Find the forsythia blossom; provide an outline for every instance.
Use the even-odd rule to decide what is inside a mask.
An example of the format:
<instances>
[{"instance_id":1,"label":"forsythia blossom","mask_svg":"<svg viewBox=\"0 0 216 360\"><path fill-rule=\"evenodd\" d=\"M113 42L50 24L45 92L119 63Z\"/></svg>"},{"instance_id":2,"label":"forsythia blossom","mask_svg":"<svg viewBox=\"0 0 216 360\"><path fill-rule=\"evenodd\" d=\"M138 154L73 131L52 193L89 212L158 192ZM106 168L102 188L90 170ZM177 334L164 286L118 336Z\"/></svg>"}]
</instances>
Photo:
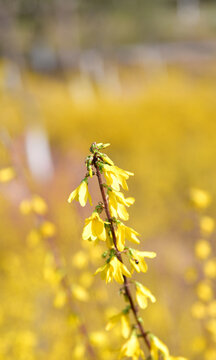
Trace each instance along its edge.
<instances>
[{"instance_id":1,"label":"forsythia blossom","mask_svg":"<svg viewBox=\"0 0 216 360\"><path fill-rule=\"evenodd\" d=\"M111 215L112 216L117 218L118 216L123 220L127 221L129 217L129 215L125 207L126 206L128 207L133 204L135 200L133 197L125 198L123 194L120 192L119 192L112 190L113 191L109 191L109 207Z\"/></svg>"},{"instance_id":2,"label":"forsythia blossom","mask_svg":"<svg viewBox=\"0 0 216 360\"><path fill-rule=\"evenodd\" d=\"M0 183L5 183L11 181L15 176L15 172L13 168L12 167L8 167L6 168L0 169Z\"/></svg>"},{"instance_id":3,"label":"forsythia blossom","mask_svg":"<svg viewBox=\"0 0 216 360\"><path fill-rule=\"evenodd\" d=\"M151 350L151 356L153 360L159 360L161 359L160 355L162 355L163 360L187 360L186 358L182 357L174 357L169 354L169 352L168 348L159 338L152 334L150 334Z\"/></svg>"},{"instance_id":4,"label":"forsythia blossom","mask_svg":"<svg viewBox=\"0 0 216 360\"><path fill-rule=\"evenodd\" d=\"M85 178L80 184L70 195L68 199L68 202L70 203L75 199L77 202L78 200L80 204L83 208L86 204L88 199L91 206L92 204L92 200L88 190L87 180Z\"/></svg>"},{"instance_id":5,"label":"forsythia blossom","mask_svg":"<svg viewBox=\"0 0 216 360\"><path fill-rule=\"evenodd\" d=\"M119 359L120 359L126 356L128 357L132 357L132 360L137 360L141 357L143 359L145 359L144 353L140 347L140 345L137 336L135 332L132 332L131 336L130 337L127 341L122 347L120 351Z\"/></svg>"},{"instance_id":6,"label":"forsythia blossom","mask_svg":"<svg viewBox=\"0 0 216 360\"><path fill-rule=\"evenodd\" d=\"M164 359L168 359L169 355L169 351L167 346L157 337L153 335L150 336L151 346L151 355L154 360L159 360L159 355L162 354Z\"/></svg>"},{"instance_id":7,"label":"forsythia blossom","mask_svg":"<svg viewBox=\"0 0 216 360\"><path fill-rule=\"evenodd\" d=\"M153 303L156 302L156 299L149 289L141 284L141 283L136 282L136 298L138 303L140 307L140 308L145 309L147 307L148 303L148 299L150 299Z\"/></svg>"},{"instance_id":8,"label":"forsythia blossom","mask_svg":"<svg viewBox=\"0 0 216 360\"><path fill-rule=\"evenodd\" d=\"M122 284L124 281L123 275L128 276L126 277L131 277L131 275L127 268L122 262L118 260L116 256L114 256L108 263L101 267L96 270L95 274L99 274L97 273L101 272L101 277L106 280L106 283L112 282L113 278L119 283Z\"/></svg>"},{"instance_id":9,"label":"forsythia blossom","mask_svg":"<svg viewBox=\"0 0 216 360\"><path fill-rule=\"evenodd\" d=\"M128 190L128 187L126 181L129 177L135 175L131 172L127 171L121 169L116 166L106 165L106 163L103 167L103 172L105 177L107 181L107 185L111 186L114 190L119 191L120 189L120 184L124 190Z\"/></svg>"},{"instance_id":10,"label":"forsythia blossom","mask_svg":"<svg viewBox=\"0 0 216 360\"><path fill-rule=\"evenodd\" d=\"M82 235L83 240L91 240L93 241L97 239L104 241L106 241L106 231L103 220L102 220L99 215L95 210L90 217L85 220L85 224Z\"/></svg>"},{"instance_id":11,"label":"forsythia blossom","mask_svg":"<svg viewBox=\"0 0 216 360\"><path fill-rule=\"evenodd\" d=\"M204 209L210 204L211 200L210 194L207 192L201 189L195 188L191 188L190 191L190 197L192 202L197 208Z\"/></svg>"},{"instance_id":12,"label":"forsythia blossom","mask_svg":"<svg viewBox=\"0 0 216 360\"><path fill-rule=\"evenodd\" d=\"M43 198L37 195L33 195L32 198L33 199L27 199L23 200L20 204L20 210L23 215L27 215L33 212L39 215L44 215L47 211L47 205Z\"/></svg>"},{"instance_id":13,"label":"forsythia blossom","mask_svg":"<svg viewBox=\"0 0 216 360\"><path fill-rule=\"evenodd\" d=\"M109 321L106 326L106 330L108 331L112 329L118 322L121 322L121 329L122 335L124 338L128 338L129 334L130 334L131 330L129 319L129 316L123 312L122 312L118 314L113 316L109 319Z\"/></svg>"},{"instance_id":14,"label":"forsythia blossom","mask_svg":"<svg viewBox=\"0 0 216 360\"><path fill-rule=\"evenodd\" d=\"M124 225L123 223L119 222L118 223L116 235L117 241L117 246L120 251L123 251L125 246L125 241L126 239L135 243L138 244L140 243L140 240L136 237L140 234L133 229Z\"/></svg>"},{"instance_id":15,"label":"forsythia blossom","mask_svg":"<svg viewBox=\"0 0 216 360\"><path fill-rule=\"evenodd\" d=\"M145 261L145 257L150 258L154 258L156 257L156 253L155 252L139 251L132 249L130 249L131 255L132 253L132 259L131 257L130 262L135 270L139 273L140 271L142 272L146 272L148 268L148 267Z\"/></svg>"}]
</instances>

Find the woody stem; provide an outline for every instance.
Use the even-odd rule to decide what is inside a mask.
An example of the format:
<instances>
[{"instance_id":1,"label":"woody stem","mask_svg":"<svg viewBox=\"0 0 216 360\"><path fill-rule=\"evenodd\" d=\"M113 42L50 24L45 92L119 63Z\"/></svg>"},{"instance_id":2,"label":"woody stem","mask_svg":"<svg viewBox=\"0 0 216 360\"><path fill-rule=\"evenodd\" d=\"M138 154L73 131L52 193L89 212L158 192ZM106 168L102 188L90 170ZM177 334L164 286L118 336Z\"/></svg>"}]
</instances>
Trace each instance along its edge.
<instances>
[{"instance_id":1,"label":"woody stem","mask_svg":"<svg viewBox=\"0 0 216 360\"><path fill-rule=\"evenodd\" d=\"M95 167L98 181L102 197L106 214L107 217L110 224L111 231L113 239L114 246L116 251L116 255L119 261L123 262L121 254L118 249L117 245L117 241L115 232L112 218L110 214L108 203L106 196L101 174L97 163L97 154L94 155L93 163ZM139 321L138 310L136 307L132 297L131 290L130 292L128 280L126 276L123 276L124 280L124 290L127 297L129 301L135 320L140 331L143 339L149 350L151 349L151 345L147 335L149 334L144 330L144 329L141 322Z\"/></svg>"}]
</instances>

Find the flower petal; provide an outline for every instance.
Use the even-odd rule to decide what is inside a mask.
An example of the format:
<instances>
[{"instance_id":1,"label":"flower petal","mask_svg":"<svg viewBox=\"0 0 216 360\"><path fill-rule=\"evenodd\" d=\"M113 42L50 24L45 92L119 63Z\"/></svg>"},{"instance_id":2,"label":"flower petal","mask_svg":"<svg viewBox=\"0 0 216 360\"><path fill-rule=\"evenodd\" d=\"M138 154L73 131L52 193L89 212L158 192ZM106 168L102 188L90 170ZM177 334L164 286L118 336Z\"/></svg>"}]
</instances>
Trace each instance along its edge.
<instances>
[{"instance_id":1,"label":"flower petal","mask_svg":"<svg viewBox=\"0 0 216 360\"><path fill-rule=\"evenodd\" d=\"M87 181L82 181L81 185L80 183L79 192L79 201L81 206L84 207L86 204L88 196L88 186L86 182Z\"/></svg>"}]
</instances>

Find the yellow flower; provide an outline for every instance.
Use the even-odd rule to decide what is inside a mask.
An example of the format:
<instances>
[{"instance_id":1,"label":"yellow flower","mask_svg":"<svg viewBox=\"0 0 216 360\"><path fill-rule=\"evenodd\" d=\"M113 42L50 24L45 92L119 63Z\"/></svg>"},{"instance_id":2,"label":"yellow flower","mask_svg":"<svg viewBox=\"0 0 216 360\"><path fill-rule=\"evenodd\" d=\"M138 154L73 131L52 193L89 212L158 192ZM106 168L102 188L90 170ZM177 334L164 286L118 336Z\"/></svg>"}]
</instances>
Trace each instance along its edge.
<instances>
[{"instance_id":1,"label":"yellow flower","mask_svg":"<svg viewBox=\"0 0 216 360\"><path fill-rule=\"evenodd\" d=\"M32 204L32 210L36 213L40 215L44 215L47 211L47 205L43 198L39 197L41 196L35 195L34 195L31 202Z\"/></svg>"},{"instance_id":2,"label":"yellow flower","mask_svg":"<svg viewBox=\"0 0 216 360\"><path fill-rule=\"evenodd\" d=\"M197 208L204 209L210 204L211 200L211 198L208 192L205 191L197 188L192 188L190 191L190 196L193 203Z\"/></svg>"},{"instance_id":3,"label":"yellow flower","mask_svg":"<svg viewBox=\"0 0 216 360\"><path fill-rule=\"evenodd\" d=\"M142 359L146 359L145 358L144 354L140 347L140 344L138 340L137 336L135 332L132 332L131 336L130 337L121 348L119 356L120 359L126 356L128 357L132 357L132 360L138 360L140 357L140 355Z\"/></svg>"},{"instance_id":4,"label":"yellow flower","mask_svg":"<svg viewBox=\"0 0 216 360\"><path fill-rule=\"evenodd\" d=\"M72 262L73 266L79 269L81 269L87 266L88 262L88 256L86 252L85 254L85 252L81 250L76 253L75 254L72 258Z\"/></svg>"},{"instance_id":5,"label":"yellow flower","mask_svg":"<svg viewBox=\"0 0 216 360\"><path fill-rule=\"evenodd\" d=\"M76 345L73 351L73 358L76 359L84 359L85 357L85 344L83 343L80 343L76 344Z\"/></svg>"},{"instance_id":6,"label":"yellow flower","mask_svg":"<svg viewBox=\"0 0 216 360\"><path fill-rule=\"evenodd\" d=\"M81 206L84 207L86 204L88 199L91 206L92 204L92 200L90 195L88 189L87 181L84 179L80 184L70 195L68 199L68 202L71 203L74 199L77 201L79 201Z\"/></svg>"},{"instance_id":7,"label":"yellow flower","mask_svg":"<svg viewBox=\"0 0 216 360\"><path fill-rule=\"evenodd\" d=\"M103 172L108 185L112 187L114 190L119 191L120 189L120 184L124 190L128 190L128 187L126 181L129 177L129 176L133 176L134 174L128 171L123 170L117 167L118 166L106 165L106 163L103 167Z\"/></svg>"},{"instance_id":8,"label":"yellow flower","mask_svg":"<svg viewBox=\"0 0 216 360\"><path fill-rule=\"evenodd\" d=\"M159 354L161 354L163 355L163 359L166 360L170 359L169 351L167 347L159 338L152 334L148 337L150 338L151 346L151 355L154 360L159 360Z\"/></svg>"},{"instance_id":9,"label":"yellow flower","mask_svg":"<svg viewBox=\"0 0 216 360\"><path fill-rule=\"evenodd\" d=\"M90 333L90 342L94 345L92 346L100 347L104 348L108 344L109 340L107 336L107 333L100 331L95 331Z\"/></svg>"},{"instance_id":10,"label":"yellow flower","mask_svg":"<svg viewBox=\"0 0 216 360\"><path fill-rule=\"evenodd\" d=\"M213 279L214 278L216 278L216 258L209 260L204 264L204 272L206 276Z\"/></svg>"},{"instance_id":11,"label":"yellow flower","mask_svg":"<svg viewBox=\"0 0 216 360\"><path fill-rule=\"evenodd\" d=\"M129 320L129 316L127 315L123 315L121 318L121 325L122 335L124 338L128 338L129 334L130 334L131 328Z\"/></svg>"},{"instance_id":12,"label":"yellow flower","mask_svg":"<svg viewBox=\"0 0 216 360\"><path fill-rule=\"evenodd\" d=\"M211 251L211 247L208 241L206 240L201 240L203 239L196 241L195 250L195 254L197 257L198 258L203 260L207 258L210 255Z\"/></svg>"},{"instance_id":13,"label":"yellow flower","mask_svg":"<svg viewBox=\"0 0 216 360\"><path fill-rule=\"evenodd\" d=\"M107 228L106 230L106 242L107 246L109 249L113 248L113 241L112 236L110 230L109 232Z\"/></svg>"},{"instance_id":14,"label":"yellow flower","mask_svg":"<svg viewBox=\"0 0 216 360\"><path fill-rule=\"evenodd\" d=\"M15 172L13 168L11 167L7 167L0 170L0 182L2 182L2 183L11 181L15 176Z\"/></svg>"},{"instance_id":15,"label":"yellow flower","mask_svg":"<svg viewBox=\"0 0 216 360\"><path fill-rule=\"evenodd\" d=\"M113 193L115 195L117 202L118 202L128 207L132 205L133 203L134 205L135 199L132 197L125 198L123 193L119 191L112 190L111 193Z\"/></svg>"},{"instance_id":16,"label":"yellow flower","mask_svg":"<svg viewBox=\"0 0 216 360\"><path fill-rule=\"evenodd\" d=\"M126 277L131 277L131 275L126 266L121 262L114 256L110 261L103 266L97 269L95 273L95 274L99 274L97 273L101 272L101 278L106 280L106 283L110 283L113 279L114 278L118 283L122 284L124 281L123 275L128 276Z\"/></svg>"},{"instance_id":17,"label":"yellow flower","mask_svg":"<svg viewBox=\"0 0 216 360\"><path fill-rule=\"evenodd\" d=\"M125 246L125 240L127 239L139 245L140 241L137 237L140 234L133 229L124 225L124 224L120 222L118 225L116 234L117 242L117 246L119 251L123 251Z\"/></svg>"},{"instance_id":18,"label":"yellow flower","mask_svg":"<svg viewBox=\"0 0 216 360\"><path fill-rule=\"evenodd\" d=\"M193 304L191 308L191 312L193 317L199 319L203 319L206 315L206 306L201 302L197 301L197 302Z\"/></svg>"},{"instance_id":19,"label":"yellow flower","mask_svg":"<svg viewBox=\"0 0 216 360\"><path fill-rule=\"evenodd\" d=\"M85 240L90 240L94 241L97 239L104 241L106 241L106 236L107 238L106 231L103 220L102 220L99 215L95 210L90 217L86 219L85 220L85 224L82 235L82 239Z\"/></svg>"},{"instance_id":20,"label":"yellow flower","mask_svg":"<svg viewBox=\"0 0 216 360\"><path fill-rule=\"evenodd\" d=\"M121 321L121 328L122 336L127 339L130 333L131 329L129 321L129 317L128 314L124 314L124 312L120 312L120 313L115 315L110 318L108 323L107 324L105 329L108 331L112 329L117 323Z\"/></svg>"},{"instance_id":21,"label":"yellow flower","mask_svg":"<svg viewBox=\"0 0 216 360\"><path fill-rule=\"evenodd\" d=\"M208 216L203 216L200 221L200 227L201 231L204 235L208 235L212 233L215 227L215 223L214 219Z\"/></svg>"},{"instance_id":22,"label":"yellow flower","mask_svg":"<svg viewBox=\"0 0 216 360\"><path fill-rule=\"evenodd\" d=\"M41 233L45 238L54 236L56 232L56 228L54 224L48 221L44 221L40 228Z\"/></svg>"},{"instance_id":23,"label":"yellow flower","mask_svg":"<svg viewBox=\"0 0 216 360\"><path fill-rule=\"evenodd\" d=\"M208 281L204 280L202 281L198 284L196 289L197 295L202 301L206 301L207 302L211 300L212 300L213 296L213 292L212 288L209 283Z\"/></svg>"},{"instance_id":24,"label":"yellow flower","mask_svg":"<svg viewBox=\"0 0 216 360\"><path fill-rule=\"evenodd\" d=\"M154 258L156 257L156 253L154 252L143 251L139 251L132 249L130 249L130 251L132 254L133 258L130 259L130 262L135 270L138 272L146 272L148 268L147 264L146 263L144 258L146 257L149 258Z\"/></svg>"},{"instance_id":25,"label":"yellow flower","mask_svg":"<svg viewBox=\"0 0 216 360\"><path fill-rule=\"evenodd\" d=\"M30 200L24 199L26 200L22 200L19 206L20 212L24 215L29 215L31 213L32 209L32 204Z\"/></svg>"},{"instance_id":26,"label":"yellow flower","mask_svg":"<svg viewBox=\"0 0 216 360\"><path fill-rule=\"evenodd\" d=\"M153 303L156 302L156 299L149 289L141 284L141 283L136 282L136 299L140 307L140 308L145 309L147 307L148 303L148 299L150 299Z\"/></svg>"},{"instance_id":27,"label":"yellow flower","mask_svg":"<svg viewBox=\"0 0 216 360\"><path fill-rule=\"evenodd\" d=\"M47 212L47 205L45 201L41 197L37 195L33 195L32 199L31 200L26 199L21 202L20 205L20 210L23 215L29 215L33 210L36 214L43 215Z\"/></svg>"},{"instance_id":28,"label":"yellow flower","mask_svg":"<svg viewBox=\"0 0 216 360\"><path fill-rule=\"evenodd\" d=\"M112 190L113 191L109 191L109 207L111 215L112 216L117 218L118 216L125 221L129 219L129 215L125 207L126 206L128 207L133 204L135 200L133 197L125 198L123 194L123 193Z\"/></svg>"},{"instance_id":29,"label":"yellow flower","mask_svg":"<svg viewBox=\"0 0 216 360\"><path fill-rule=\"evenodd\" d=\"M89 300L89 295L85 288L83 288L83 287L79 285L73 284L71 288L72 293L73 295L77 300L85 302Z\"/></svg>"}]
</instances>

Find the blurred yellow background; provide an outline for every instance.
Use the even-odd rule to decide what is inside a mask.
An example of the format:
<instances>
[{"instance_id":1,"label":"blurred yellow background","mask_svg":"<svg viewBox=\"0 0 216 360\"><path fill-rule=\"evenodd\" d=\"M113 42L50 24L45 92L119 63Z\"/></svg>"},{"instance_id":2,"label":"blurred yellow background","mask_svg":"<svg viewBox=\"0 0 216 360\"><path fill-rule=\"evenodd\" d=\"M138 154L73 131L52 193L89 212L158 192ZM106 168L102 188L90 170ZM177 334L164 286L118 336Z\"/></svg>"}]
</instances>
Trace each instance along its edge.
<instances>
[{"instance_id":1,"label":"blurred yellow background","mask_svg":"<svg viewBox=\"0 0 216 360\"><path fill-rule=\"evenodd\" d=\"M52 257L53 245L49 241L49 235L39 236L33 229L38 228L38 217L33 214L24 216L20 211L20 203L36 193L46 201L48 208L45 218L53 224L47 231L54 235L54 246L61 258L62 271L67 273L71 286L75 310L84 321L88 329L90 341L96 350L99 359L117 359L121 341L119 327L107 334L105 327L109 316L121 309L122 301L116 284L105 285L94 272L103 262L101 255L105 249L100 245L96 248L82 243L81 236L84 220L91 212L90 205L83 209L76 203L69 205L66 200L71 191L78 186L85 174L84 162L92 142L112 143L106 152L119 167L136 173L129 181L129 196L135 196L136 202L130 210L129 225L141 234L140 250L156 251L158 258L148 261L149 269L147 274L141 275L142 282L152 289L158 301L142 312L145 327L165 341L173 354L179 354L193 360L216 360L215 247L214 219L216 208L216 146L216 87L214 27L214 2L191 1L191 10L182 2L159 1L155 6L136 4L137 8L128 1L124 5L115 1L110 5L95 1L91 8L86 1L69 3L51 2L47 8L34 0L31 7L23 0L18 11L11 6L2 8L2 17L9 20L3 27L6 32L1 41L0 86L0 228L1 240L0 263L0 360L30 360L37 359L64 360L89 358L77 328L75 316L67 307L65 297L52 270ZM101 198L94 178L89 187L95 206ZM11 166L16 177L4 175L1 170ZM152 22L141 22L142 11L146 20L151 13ZM8 48L8 39L15 45L13 49ZM89 30L85 22L90 19ZM99 21L98 14L104 19Z\"/></svg>"}]
</instances>

